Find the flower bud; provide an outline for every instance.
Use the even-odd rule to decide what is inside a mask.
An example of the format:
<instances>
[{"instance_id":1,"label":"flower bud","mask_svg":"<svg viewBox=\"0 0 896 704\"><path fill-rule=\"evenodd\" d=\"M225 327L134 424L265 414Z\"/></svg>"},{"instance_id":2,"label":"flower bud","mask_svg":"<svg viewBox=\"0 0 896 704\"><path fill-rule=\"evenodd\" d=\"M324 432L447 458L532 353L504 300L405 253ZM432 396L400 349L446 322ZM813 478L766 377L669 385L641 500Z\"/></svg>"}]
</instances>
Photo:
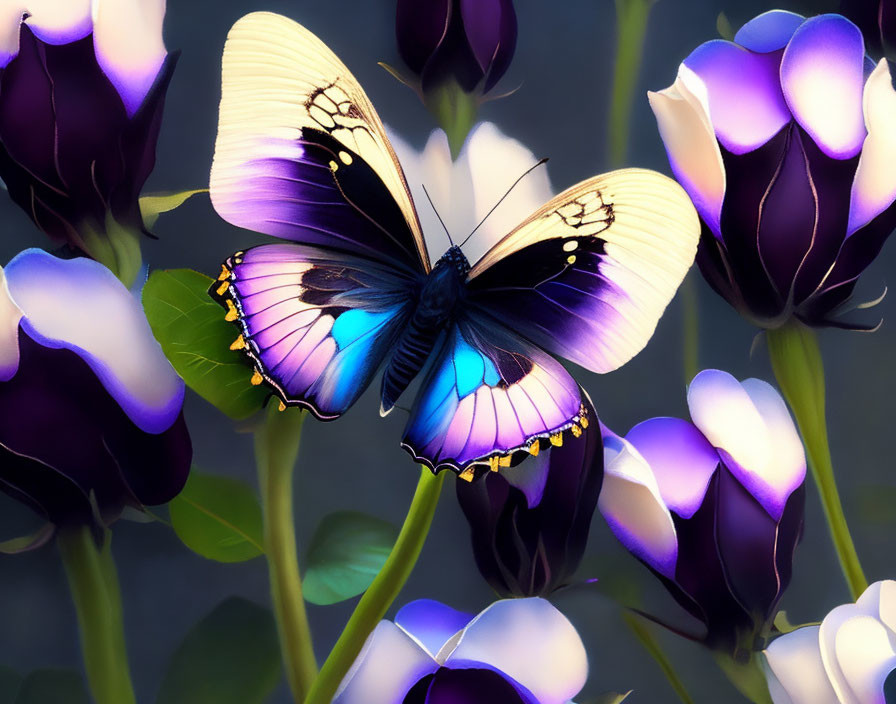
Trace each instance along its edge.
<instances>
[{"instance_id":1,"label":"flower bud","mask_svg":"<svg viewBox=\"0 0 896 704\"><path fill-rule=\"evenodd\" d=\"M458 500L469 522L476 563L482 575L500 596L545 596L569 582L581 562L603 479L603 454L600 429L593 407L588 403L586 417L591 420L578 437L571 432L564 432L561 446L545 450L513 467L502 468L469 482L456 481Z\"/></svg>"},{"instance_id":2,"label":"flower bud","mask_svg":"<svg viewBox=\"0 0 896 704\"><path fill-rule=\"evenodd\" d=\"M794 317L810 326L871 327L839 318L857 307L849 301L861 272L873 261L896 224L896 171L891 167L896 157L896 96L886 60L874 66L866 56L861 31L844 16L829 14L806 19L793 13L775 10L756 17L738 31L733 42L714 40L701 45L685 59L672 86L649 96L674 174L692 198L705 226L697 260L706 281L745 317L761 327L776 328Z\"/></svg>"},{"instance_id":3,"label":"flower bud","mask_svg":"<svg viewBox=\"0 0 896 704\"><path fill-rule=\"evenodd\" d=\"M801 536L804 504L805 455L797 432L782 397L766 382L751 378L741 383L725 372L707 369L696 376L687 393L692 422L674 418L654 418L637 425L623 439L605 429L605 480L598 506L618 539L659 577L680 605L704 625L703 641L711 648L737 657L755 649L757 640L770 626L780 599L790 580L794 550Z\"/></svg>"}]
</instances>

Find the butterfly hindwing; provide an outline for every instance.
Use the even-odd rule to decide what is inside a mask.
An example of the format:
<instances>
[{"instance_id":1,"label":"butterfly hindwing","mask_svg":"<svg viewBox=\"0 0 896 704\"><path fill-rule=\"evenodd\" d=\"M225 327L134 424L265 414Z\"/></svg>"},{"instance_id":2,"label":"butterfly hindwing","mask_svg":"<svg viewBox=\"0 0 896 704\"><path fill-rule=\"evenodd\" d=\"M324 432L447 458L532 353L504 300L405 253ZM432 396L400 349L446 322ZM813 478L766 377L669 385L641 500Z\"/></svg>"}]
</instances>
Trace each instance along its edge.
<instances>
[{"instance_id":1,"label":"butterfly hindwing","mask_svg":"<svg viewBox=\"0 0 896 704\"><path fill-rule=\"evenodd\" d=\"M472 267L468 283L469 306L501 322L545 350L599 373L610 372L628 361L644 347L694 259L699 236L699 221L686 195L678 184L659 173L638 169L626 169L591 178L558 195L497 244Z\"/></svg>"},{"instance_id":2,"label":"butterfly hindwing","mask_svg":"<svg viewBox=\"0 0 896 704\"><path fill-rule=\"evenodd\" d=\"M329 420L340 416L361 395L391 350L409 315L408 282L386 269L366 261L294 244L262 245L237 254L225 264L220 279L212 286L212 295L228 310L227 318L240 326L241 334L233 348L245 350L257 368L252 382L268 384L286 404L307 407L320 419Z\"/></svg>"},{"instance_id":3,"label":"butterfly hindwing","mask_svg":"<svg viewBox=\"0 0 896 704\"><path fill-rule=\"evenodd\" d=\"M210 182L210 194L218 214L238 226L306 244L341 250L423 275L429 270L428 256L407 184L380 120L365 93L343 63L314 35L293 21L276 14L259 12L242 17L230 31L223 56L223 82L218 135Z\"/></svg>"},{"instance_id":4,"label":"butterfly hindwing","mask_svg":"<svg viewBox=\"0 0 896 704\"><path fill-rule=\"evenodd\" d=\"M416 459L435 469L446 468L461 471L475 464L509 464L514 453L520 451L538 452L541 442L561 442L564 431L580 432L583 412L580 388L559 362L499 324L465 315L447 333L421 388L407 425L403 445Z\"/></svg>"}]
</instances>

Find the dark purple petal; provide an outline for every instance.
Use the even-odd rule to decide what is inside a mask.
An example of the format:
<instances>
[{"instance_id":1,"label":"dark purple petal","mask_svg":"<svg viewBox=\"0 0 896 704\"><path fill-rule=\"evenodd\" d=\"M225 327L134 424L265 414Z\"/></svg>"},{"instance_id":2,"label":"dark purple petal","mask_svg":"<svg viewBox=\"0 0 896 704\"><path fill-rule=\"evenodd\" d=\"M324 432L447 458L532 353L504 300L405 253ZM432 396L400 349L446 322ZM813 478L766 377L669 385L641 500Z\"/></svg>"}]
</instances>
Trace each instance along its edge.
<instances>
[{"instance_id":1,"label":"dark purple petal","mask_svg":"<svg viewBox=\"0 0 896 704\"><path fill-rule=\"evenodd\" d=\"M505 73L511 61L515 48L517 36L517 22L512 0L460 0L460 11L468 43L476 60L486 77L484 92L489 91Z\"/></svg>"},{"instance_id":2,"label":"dark purple petal","mask_svg":"<svg viewBox=\"0 0 896 704\"><path fill-rule=\"evenodd\" d=\"M454 669L443 668L419 681L403 700L404 704L538 704L531 696L521 693L517 687L500 674L491 670L475 668L465 669Z\"/></svg>"},{"instance_id":3,"label":"dark purple petal","mask_svg":"<svg viewBox=\"0 0 896 704\"><path fill-rule=\"evenodd\" d=\"M54 523L86 522L91 518L91 496L105 522L115 521L126 504L135 507L166 502L175 496L185 483L192 455L191 444L181 415L169 429L156 435L141 432L106 390L86 362L71 350L43 348L20 329L20 363L14 378L0 385L0 443L9 457L17 456L16 461L0 463L0 480L9 494L30 497L28 502Z\"/></svg>"},{"instance_id":4,"label":"dark purple petal","mask_svg":"<svg viewBox=\"0 0 896 704\"><path fill-rule=\"evenodd\" d=\"M416 74L421 74L425 66L445 36L452 11L451 0L398 0L396 14L396 35L399 53L410 69Z\"/></svg>"},{"instance_id":5,"label":"dark purple petal","mask_svg":"<svg viewBox=\"0 0 896 704\"><path fill-rule=\"evenodd\" d=\"M577 569L583 555L591 522L600 492L603 475L603 454L598 421L590 408L589 426L578 439L565 432L562 447L555 447L514 467L491 473L471 483L456 482L458 500L470 524L475 559L480 572L498 594L504 596L526 596L545 595L567 583ZM547 476L539 503L531 505L527 495L505 478L535 463L547 463Z\"/></svg>"}]
</instances>

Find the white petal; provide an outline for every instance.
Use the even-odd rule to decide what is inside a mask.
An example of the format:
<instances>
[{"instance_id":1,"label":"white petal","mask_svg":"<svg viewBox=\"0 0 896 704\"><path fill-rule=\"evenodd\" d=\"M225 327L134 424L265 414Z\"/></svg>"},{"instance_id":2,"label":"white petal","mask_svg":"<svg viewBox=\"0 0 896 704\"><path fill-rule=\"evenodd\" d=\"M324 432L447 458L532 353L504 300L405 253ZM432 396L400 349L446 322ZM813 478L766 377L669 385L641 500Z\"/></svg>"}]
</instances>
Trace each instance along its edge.
<instances>
[{"instance_id":1,"label":"white petal","mask_svg":"<svg viewBox=\"0 0 896 704\"><path fill-rule=\"evenodd\" d=\"M832 609L823 620L819 632L819 641L822 660L832 685L840 700L844 704L865 704L858 701L852 692L839 661L837 646L837 639L839 631L846 623L855 618L863 618L868 616L867 611L873 609L873 605L870 601L861 607L856 604L845 604Z\"/></svg>"},{"instance_id":2,"label":"white petal","mask_svg":"<svg viewBox=\"0 0 896 704\"><path fill-rule=\"evenodd\" d=\"M153 84L166 57L166 52L162 35L162 29L165 12L165 0L93 0L94 36L96 55L100 66L121 95L129 115L136 113Z\"/></svg>"},{"instance_id":3,"label":"white petal","mask_svg":"<svg viewBox=\"0 0 896 704\"><path fill-rule=\"evenodd\" d=\"M775 704L839 704L838 699L829 681L819 650L819 626L811 626L798 629L775 639L764 652L769 668L780 686L789 698L776 696L770 679L770 686Z\"/></svg>"},{"instance_id":4,"label":"white petal","mask_svg":"<svg viewBox=\"0 0 896 704\"><path fill-rule=\"evenodd\" d=\"M436 671L438 664L404 631L390 621L381 621L368 638L361 652L341 684L333 700L333 704L394 704L402 701L410 688L421 678Z\"/></svg>"},{"instance_id":5,"label":"white petal","mask_svg":"<svg viewBox=\"0 0 896 704\"><path fill-rule=\"evenodd\" d=\"M19 359L18 332L19 322L22 316L22 312L11 298L4 271L0 268L0 381L8 381L17 371Z\"/></svg>"},{"instance_id":6,"label":"white petal","mask_svg":"<svg viewBox=\"0 0 896 704\"><path fill-rule=\"evenodd\" d=\"M756 473L756 478L765 485L762 495L767 497L766 508L776 518L780 516L789 497L805 480L806 470L806 458L802 442L790 413L783 398L771 385L764 381L751 378L743 381L742 386L749 396L765 424L772 448L768 464Z\"/></svg>"},{"instance_id":7,"label":"white petal","mask_svg":"<svg viewBox=\"0 0 896 704\"><path fill-rule=\"evenodd\" d=\"M37 38L49 44L62 44L72 42L86 37L92 31L91 10L91 0L26 0L17 4L24 5L29 16L26 22Z\"/></svg>"},{"instance_id":8,"label":"white petal","mask_svg":"<svg viewBox=\"0 0 896 704\"><path fill-rule=\"evenodd\" d=\"M5 271L11 297L23 313L22 326L29 336L46 347L71 349L85 360L110 394L138 427L149 433L159 433L169 428L181 412L185 386L165 357L149 326L139 302L111 272L99 263L85 258L62 260L40 250L32 249L21 253L8 264Z\"/></svg>"},{"instance_id":9,"label":"white petal","mask_svg":"<svg viewBox=\"0 0 896 704\"><path fill-rule=\"evenodd\" d=\"M660 134L665 146L674 175L687 192L700 215L717 237L721 237L720 224L721 211L726 187L726 177L720 149L709 116L708 96L705 85L695 73L682 64L675 82L672 86L661 91L648 93L649 102L656 118Z\"/></svg>"},{"instance_id":10,"label":"white petal","mask_svg":"<svg viewBox=\"0 0 896 704\"><path fill-rule=\"evenodd\" d=\"M896 653L891 642L886 628L876 618L869 616L859 616L849 620L843 624L836 634L835 647L836 656L845 680L857 702L864 704L884 704L883 685L888 675L896 666Z\"/></svg>"},{"instance_id":11,"label":"white petal","mask_svg":"<svg viewBox=\"0 0 896 704\"><path fill-rule=\"evenodd\" d=\"M12 1L0 6L0 68L5 67L18 53L21 24L25 10L24 0L18 2Z\"/></svg>"},{"instance_id":12,"label":"white petal","mask_svg":"<svg viewBox=\"0 0 896 704\"><path fill-rule=\"evenodd\" d=\"M520 180L516 185L513 184L539 161L534 154L520 142L505 135L492 123L484 122L475 126L469 135L455 166L458 171L457 176L472 185L472 208L463 208L468 218L460 233L461 241L485 218L483 223L462 249L472 265L494 245L552 197L552 191L546 167L540 166ZM458 236L451 232L457 242ZM509 195L501 201L511 188ZM455 183L456 190L460 184Z\"/></svg>"},{"instance_id":13,"label":"white petal","mask_svg":"<svg viewBox=\"0 0 896 704\"><path fill-rule=\"evenodd\" d=\"M878 586L880 592L880 596L878 602L878 612L880 620L896 635L896 581L890 580L878 582L870 586Z\"/></svg>"},{"instance_id":14,"label":"white petal","mask_svg":"<svg viewBox=\"0 0 896 704\"><path fill-rule=\"evenodd\" d=\"M741 482L763 505L773 517L778 518L782 509L774 500L775 494L769 492L770 483L767 478L769 471L773 469L771 436L765 422L744 387L730 374L717 370L704 370L693 379L688 391L688 405L693 422L713 445L731 457L733 464L730 468Z\"/></svg>"},{"instance_id":15,"label":"white petal","mask_svg":"<svg viewBox=\"0 0 896 704\"><path fill-rule=\"evenodd\" d=\"M668 577L673 578L677 557L677 536L671 514L662 499L658 483L646 461L634 447L623 438L605 436L605 472L598 507L617 539L634 554Z\"/></svg>"},{"instance_id":16,"label":"white petal","mask_svg":"<svg viewBox=\"0 0 896 704\"><path fill-rule=\"evenodd\" d=\"M500 600L480 613L464 631L455 649L446 660L446 667L459 666L465 663L484 663L509 676L528 689L540 704L565 704L582 689L587 678L588 668L586 652L577 631L564 615L543 598Z\"/></svg>"},{"instance_id":17,"label":"white petal","mask_svg":"<svg viewBox=\"0 0 896 704\"><path fill-rule=\"evenodd\" d=\"M868 134L865 139L852 187L849 216L848 233L851 234L874 218L891 205L896 197L896 170L892 167L896 159L896 92L893 88L887 60L882 59L865 83L863 98L864 121Z\"/></svg>"}]
</instances>

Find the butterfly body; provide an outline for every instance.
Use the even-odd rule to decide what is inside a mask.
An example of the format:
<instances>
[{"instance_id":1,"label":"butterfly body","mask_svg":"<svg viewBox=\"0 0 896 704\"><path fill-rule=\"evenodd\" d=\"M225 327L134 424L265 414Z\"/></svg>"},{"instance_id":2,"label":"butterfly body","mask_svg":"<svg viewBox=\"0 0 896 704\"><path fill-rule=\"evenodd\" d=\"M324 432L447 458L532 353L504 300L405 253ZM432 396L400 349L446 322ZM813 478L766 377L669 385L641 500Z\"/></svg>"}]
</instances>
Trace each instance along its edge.
<instances>
[{"instance_id":1,"label":"butterfly body","mask_svg":"<svg viewBox=\"0 0 896 704\"><path fill-rule=\"evenodd\" d=\"M446 467L469 477L474 466L511 467L520 452L532 453L580 437L587 422L583 391L557 358L564 358L599 374L618 368L643 348L693 260L700 232L697 215L680 185L658 173L630 168L588 179L556 196L499 239L490 233L483 255L470 259L455 245L432 265L407 178L372 104L346 67L315 35L289 19L270 13L252 13L235 24L225 48L220 122L209 189L217 213L233 224L280 238L280 242L255 247L230 257L210 292L241 331L232 348L246 353L254 366L252 382L267 384L285 406L302 406L324 421L346 413L382 369L381 410L387 413L416 377L422 377L401 444L417 460L437 471ZM476 190L506 188L518 174L504 174L501 156L489 153L478 160L493 172L471 185ZM422 185L445 186L444 174Z\"/></svg>"},{"instance_id":2,"label":"butterfly body","mask_svg":"<svg viewBox=\"0 0 896 704\"><path fill-rule=\"evenodd\" d=\"M459 246L452 246L438 261L423 281L410 322L399 339L394 352L383 373L381 408L381 415L387 414L403 392L424 366L444 333L454 321L462 307L465 291L465 281L471 266Z\"/></svg>"}]
</instances>

